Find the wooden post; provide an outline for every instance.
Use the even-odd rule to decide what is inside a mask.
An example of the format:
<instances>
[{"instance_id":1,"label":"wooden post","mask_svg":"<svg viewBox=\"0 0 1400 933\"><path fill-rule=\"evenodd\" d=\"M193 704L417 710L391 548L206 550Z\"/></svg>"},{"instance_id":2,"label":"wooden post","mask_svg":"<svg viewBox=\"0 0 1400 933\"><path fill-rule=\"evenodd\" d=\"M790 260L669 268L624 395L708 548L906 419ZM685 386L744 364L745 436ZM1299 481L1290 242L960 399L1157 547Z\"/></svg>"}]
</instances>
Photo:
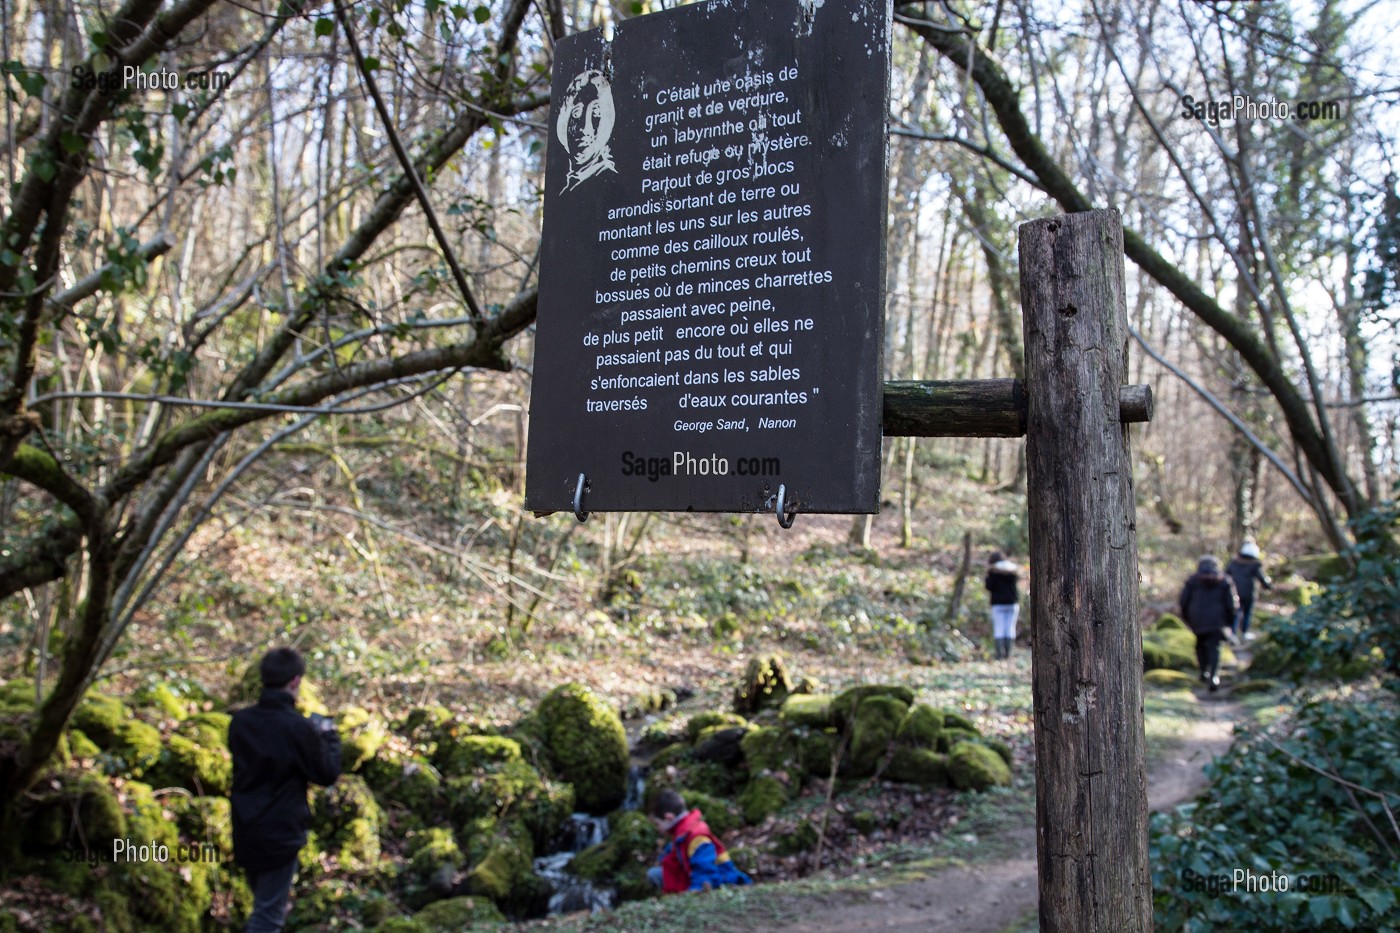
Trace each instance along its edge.
<instances>
[{"instance_id":1,"label":"wooden post","mask_svg":"<svg viewBox=\"0 0 1400 933\"><path fill-rule=\"evenodd\" d=\"M1026 368L1030 596L1035 724L1040 930L1060 933L1145 933L1152 930L1152 888L1147 852L1147 809L1134 496L1127 425L1120 415L1120 393L1126 370L1127 339L1121 219L1117 211L1093 211L1028 222L1018 229Z\"/></svg>"}]
</instances>

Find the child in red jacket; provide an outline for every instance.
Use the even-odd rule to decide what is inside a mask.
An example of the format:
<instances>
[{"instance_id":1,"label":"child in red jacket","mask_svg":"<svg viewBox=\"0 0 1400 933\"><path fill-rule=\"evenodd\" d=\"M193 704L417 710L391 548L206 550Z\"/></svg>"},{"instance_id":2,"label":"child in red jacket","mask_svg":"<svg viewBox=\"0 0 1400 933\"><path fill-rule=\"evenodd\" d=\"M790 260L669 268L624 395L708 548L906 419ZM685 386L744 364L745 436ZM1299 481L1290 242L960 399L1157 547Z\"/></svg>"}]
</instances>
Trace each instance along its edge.
<instances>
[{"instance_id":1,"label":"child in red jacket","mask_svg":"<svg viewBox=\"0 0 1400 933\"><path fill-rule=\"evenodd\" d=\"M723 845L705 823L700 809L687 809L681 794L667 788L656 795L651 806L651 818L658 831L671 837L659 856L659 865L649 870L648 875L665 893L709 890L727 885L748 885L753 879L735 867Z\"/></svg>"}]
</instances>

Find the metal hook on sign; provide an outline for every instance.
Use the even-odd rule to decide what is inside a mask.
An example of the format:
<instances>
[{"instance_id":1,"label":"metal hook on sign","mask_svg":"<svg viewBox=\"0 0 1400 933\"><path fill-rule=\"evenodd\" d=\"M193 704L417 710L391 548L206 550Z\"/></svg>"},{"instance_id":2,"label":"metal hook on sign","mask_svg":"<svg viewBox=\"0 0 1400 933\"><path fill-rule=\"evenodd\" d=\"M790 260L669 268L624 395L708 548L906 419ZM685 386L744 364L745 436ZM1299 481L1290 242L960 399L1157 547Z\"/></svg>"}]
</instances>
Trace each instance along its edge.
<instances>
[{"instance_id":1,"label":"metal hook on sign","mask_svg":"<svg viewBox=\"0 0 1400 933\"><path fill-rule=\"evenodd\" d=\"M582 502L584 493L590 488L584 473L580 473L578 477L573 502L573 509L575 516L580 523L586 522L590 513L582 510Z\"/></svg>"},{"instance_id":2,"label":"metal hook on sign","mask_svg":"<svg viewBox=\"0 0 1400 933\"><path fill-rule=\"evenodd\" d=\"M796 513L796 509L792 508L790 511L785 508L785 484L780 484L776 495L775 512L780 528L787 529L791 528L795 520Z\"/></svg>"}]
</instances>

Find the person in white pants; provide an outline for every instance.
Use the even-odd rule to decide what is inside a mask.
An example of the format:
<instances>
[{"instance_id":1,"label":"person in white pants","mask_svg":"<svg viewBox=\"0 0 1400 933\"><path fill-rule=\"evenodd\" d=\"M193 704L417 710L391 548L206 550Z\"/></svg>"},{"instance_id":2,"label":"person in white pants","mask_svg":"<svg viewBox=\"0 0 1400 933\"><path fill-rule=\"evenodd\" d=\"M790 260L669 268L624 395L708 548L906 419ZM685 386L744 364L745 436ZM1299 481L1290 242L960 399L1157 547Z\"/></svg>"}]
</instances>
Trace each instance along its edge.
<instances>
[{"instance_id":1,"label":"person in white pants","mask_svg":"<svg viewBox=\"0 0 1400 933\"><path fill-rule=\"evenodd\" d=\"M1001 659L1009 658L1014 643L1016 626L1019 613L1019 600L1018 589L1019 567L1008 559L999 551L994 551L990 556L990 564L985 583L990 598L996 658Z\"/></svg>"}]
</instances>

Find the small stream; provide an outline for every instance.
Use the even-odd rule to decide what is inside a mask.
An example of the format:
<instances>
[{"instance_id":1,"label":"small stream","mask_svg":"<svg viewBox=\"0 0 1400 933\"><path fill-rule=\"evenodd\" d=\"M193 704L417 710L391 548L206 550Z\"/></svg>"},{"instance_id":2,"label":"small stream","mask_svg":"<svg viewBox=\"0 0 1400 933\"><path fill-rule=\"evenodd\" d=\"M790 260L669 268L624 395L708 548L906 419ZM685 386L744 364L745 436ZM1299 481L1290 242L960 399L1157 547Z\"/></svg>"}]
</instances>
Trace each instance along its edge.
<instances>
[{"instance_id":1,"label":"small stream","mask_svg":"<svg viewBox=\"0 0 1400 933\"><path fill-rule=\"evenodd\" d=\"M611 909L615 905L616 893L613 888L577 878L567 870L574 857L580 852L607 839L610 829L606 817L574 812L571 817L569 830L564 835L564 850L534 859L535 874L548 882L552 889L547 908L548 915L587 910L593 913ZM629 771L623 810L636 810L641 806L645 789L645 768L634 764Z\"/></svg>"}]
</instances>

